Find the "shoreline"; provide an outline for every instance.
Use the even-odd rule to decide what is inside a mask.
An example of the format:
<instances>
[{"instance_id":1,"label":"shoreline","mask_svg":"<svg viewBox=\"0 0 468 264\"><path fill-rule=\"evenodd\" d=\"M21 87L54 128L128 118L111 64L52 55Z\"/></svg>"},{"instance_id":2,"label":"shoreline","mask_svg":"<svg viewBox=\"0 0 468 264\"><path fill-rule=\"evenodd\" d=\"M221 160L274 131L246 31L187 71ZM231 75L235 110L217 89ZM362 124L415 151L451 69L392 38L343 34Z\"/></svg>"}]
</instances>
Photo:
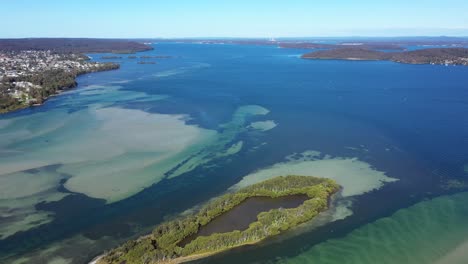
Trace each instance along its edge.
<instances>
[{"instance_id":1,"label":"shoreline","mask_svg":"<svg viewBox=\"0 0 468 264\"><path fill-rule=\"evenodd\" d=\"M209 252L196 254L188 256L180 257L169 261L163 263L167 264L179 264L202 259L219 254L219 253L226 252L235 248L238 248L246 246L259 244L261 242L266 240L268 238L266 238L255 241L249 242L236 246L234 246L220 250ZM98 264L97 262L95 263L89 263L92 264Z\"/></svg>"},{"instance_id":2,"label":"shoreline","mask_svg":"<svg viewBox=\"0 0 468 264\"><path fill-rule=\"evenodd\" d=\"M18 111L30 108L32 108L44 105L51 97L55 97L67 91L73 90L74 89L78 87L78 83L76 81L77 78L83 75L95 73L111 71L118 70L120 69L120 64L116 64L115 68L107 68L86 72L78 73L74 78L74 84L70 87L63 87L59 90L58 90L54 93L44 98L41 99L43 99L42 103L25 104L21 104L16 107L15 108L3 111L0 111L0 116L6 114L12 113Z\"/></svg>"},{"instance_id":3,"label":"shoreline","mask_svg":"<svg viewBox=\"0 0 468 264\"><path fill-rule=\"evenodd\" d=\"M234 246L220 250L202 253L181 257L164 262L164 264L180 264L192 261L194 261L206 258L225 252L227 252L233 249L247 246L251 246L259 244L266 241L271 238L276 236L266 237L266 238L244 243L244 244ZM339 194L343 188L339 187L341 188L335 193L328 197L327 202L328 209L324 211L319 213L317 216L321 215L327 212L333 208L333 202L339 200ZM88 264L98 264L101 259L107 255L105 254L101 254L91 260ZM286 231L292 231L297 230L302 227L303 229L303 225L309 222L314 222L315 218L307 222L303 223ZM149 235L144 235L139 238L140 239L150 238L151 234L147 234Z\"/></svg>"},{"instance_id":4,"label":"shoreline","mask_svg":"<svg viewBox=\"0 0 468 264\"><path fill-rule=\"evenodd\" d=\"M189 256L181 257L165 262L165 264L180 264L188 262L202 259L219 254L220 253L226 252L236 248L239 248L247 246L251 246L259 244L275 236L270 236L272 237L268 237L254 241L244 243L244 244L234 246L224 249L216 251L209 252L197 254ZM319 213L318 216L326 212L331 209L333 202L338 199L338 195L341 191L341 186L338 191L330 196L327 200L327 205L328 209ZM301 224L290 229L285 232L292 231L298 228L307 223L305 222ZM88 264L97 264L100 259L106 255L100 255L98 260L97 258L95 262L91 262ZM308 222L312 222L316 219L314 218Z\"/></svg>"},{"instance_id":5,"label":"shoreline","mask_svg":"<svg viewBox=\"0 0 468 264\"><path fill-rule=\"evenodd\" d=\"M102 255L99 255L95 257L89 262L87 263L90 264L97 264L101 258L102 258L106 255L104 254L100 254Z\"/></svg>"},{"instance_id":6,"label":"shoreline","mask_svg":"<svg viewBox=\"0 0 468 264\"><path fill-rule=\"evenodd\" d=\"M419 65L431 65L454 66L468 66L468 48L433 48L417 50L394 52L387 52L371 49L349 47L345 48L341 47L339 48L314 51L306 53L301 56L302 59L318 60L334 60L357 61L386 61L404 64Z\"/></svg>"},{"instance_id":7,"label":"shoreline","mask_svg":"<svg viewBox=\"0 0 468 264\"><path fill-rule=\"evenodd\" d=\"M341 189L337 183L330 179L307 176L298 176L290 175L277 177L245 187L235 192L223 195L208 203L196 213L158 225L149 235L143 236L135 240L131 240L105 254L105 256L96 261L100 264L115 264L125 262L136 263L149 258L154 260L150 263L181 263L206 257L235 248L256 244L269 238L276 236L301 224L311 220L321 213L329 209L330 197ZM230 211L250 197L267 197L276 198L294 195L305 194L308 198L297 207L273 209L258 213L255 220L249 224L248 228L242 231L237 230L215 233L208 235L197 235L202 227L207 225L217 217ZM183 240L195 234L195 238L185 245L179 245Z\"/></svg>"},{"instance_id":8,"label":"shoreline","mask_svg":"<svg viewBox=\"0 0 468 264\"><path fill-rule=\"evenodd\" d=\"M411 65L422 65L443 66L452 66L454 67L458 66L463 67L467 67L468 65L458 64L440 64L428 62L429 63L422 63L410 62L398 61L382 59L378 59L356 58L335 58L319 57L313 58L315 57L302 57L301 55L301 59L307 60L326 61L341 61L362 62L388 62L400 64Z\"/></svg>"}]
</instances>

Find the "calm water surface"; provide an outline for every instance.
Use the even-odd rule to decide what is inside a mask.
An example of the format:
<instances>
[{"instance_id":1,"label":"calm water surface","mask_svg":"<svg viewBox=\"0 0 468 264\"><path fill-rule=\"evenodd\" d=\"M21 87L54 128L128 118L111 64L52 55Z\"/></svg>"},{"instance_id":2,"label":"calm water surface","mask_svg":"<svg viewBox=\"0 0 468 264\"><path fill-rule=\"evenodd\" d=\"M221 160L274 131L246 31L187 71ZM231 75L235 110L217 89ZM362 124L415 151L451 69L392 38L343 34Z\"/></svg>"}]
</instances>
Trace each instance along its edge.
<instances>
[{"instance_id":1,"label":"calm water surface","mask_svg":"<svg viewBox=\"0 0 468 264\"><path fill-rule=\"evenodd\" d=\"M424 65L406 65L388 62L311 61L297 58L306 51L255 46L175 44L155 44L155 49L143 55L171 55L175 58L157 60L157 64L137 64L137 60L124 58L116 61L122 64L121 70L87 75L78 78L79 88L50 99L45 105L0 116L0 200L0 258L6 263L23 258L28 263L46 263L53 260L63 263L85 263L103 251L131 238L149 232L153 226L224 192L247 175L278 163L299 162L300 156L291 161L292 154L313 151L318 153L313 159L330 161L354 159L369 165L371 169L398 180L373 191L352 197L352 216L284 238L276 238L263 244L236 250L200 262L228 263L272 262L297 257L330 238L341 239L354 230L429 198L461 191L442 188L448 180L467 181L468 174L468 68ZM273 120L277 127L266 131L250 128L249 123ZM93 59L100 61L101 54L92 54ZM321 167L312 173L329 172Z\"/></svg>"},{"instance_id":2,"label":"calm water surface","mask_svg":"<svg viewBox=\"0 0 468 264\"><path fill-rule=\"evenodd\" d=\"M247 229L251 223L255 222L259 213L263 212L267 212L273 209L284 208L284 209L291 208L296 208L309 198L305 195L297 195L293 196L287 196L274 198L266 197L252 197L247 199L243 202L229 211L217 217L205 226L201 227L198 233L181 241L178 245L182 247L192 241L199 236L208 236L215 233L221 233L230 232L236 230L242 231Z\"/></svg>"}]
</instances>

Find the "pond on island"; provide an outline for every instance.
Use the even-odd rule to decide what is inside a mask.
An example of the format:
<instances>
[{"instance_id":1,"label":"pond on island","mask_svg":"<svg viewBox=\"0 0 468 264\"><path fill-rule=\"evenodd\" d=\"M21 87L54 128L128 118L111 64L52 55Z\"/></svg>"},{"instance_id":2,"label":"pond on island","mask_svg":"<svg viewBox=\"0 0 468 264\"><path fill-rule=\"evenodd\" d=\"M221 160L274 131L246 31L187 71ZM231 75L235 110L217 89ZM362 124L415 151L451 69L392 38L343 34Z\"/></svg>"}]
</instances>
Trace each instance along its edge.
<instances>
[{"instance_id":1,"label":"pond on island","mask_svg":"<svg viewBox=\"0 0 468 264\"><path fill-rule=\"evenodd\" d=\"M291 195L274 198L268 197L251 197L227 212L217 217L206 225L200 228L199 232L186 238L179 243L179 246L183 247L195 239L199 236L208 236L217 233L225 233L237 230L242 231L247 229L249 225L257 220L257 216L262 212L267 212L273 209L284 208L295 208L299 206L307 200L310 199L307 195Z\"/></svg>"}]
</instances>

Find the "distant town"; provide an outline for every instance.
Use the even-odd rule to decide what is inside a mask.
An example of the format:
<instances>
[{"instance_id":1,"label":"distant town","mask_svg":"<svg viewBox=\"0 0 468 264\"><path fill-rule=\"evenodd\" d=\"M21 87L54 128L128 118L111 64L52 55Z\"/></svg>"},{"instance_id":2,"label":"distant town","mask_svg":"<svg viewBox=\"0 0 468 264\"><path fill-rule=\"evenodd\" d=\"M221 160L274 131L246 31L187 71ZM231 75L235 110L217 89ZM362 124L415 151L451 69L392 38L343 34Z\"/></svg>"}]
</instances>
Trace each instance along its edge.
<instances>
[{"instance_id":1,"label":"distant town","mask_svg":"<svg viewBox=\"0 0 468 264\"><path fill-rule=\"evenodd\" d=\"M25 50L27 51L8 51L0 52L0 99L1 107L0 112L5 112L25 107L36 104L40 104L51 95L55 94L65 89L76 86L75 77L81 74L107 70L118 69L119 65L112 63L104 63L90 62L88 57L80 54L61 54L49 50L43 51Z\"/></svg>"},{"instance_id":2,"label":"distant town","mask_svg":"<svg viewBox=\"0 0 468 264\"><path fill-rule=\"evenodd\" d=\"M91 62L89 57L83 54L97 52L108 53L129 54L152 49L151 47L137 42L117 40L83 39L6 39L0 41L0 114L43 103L49 97L77 85L75 78L80 74L118 69L119 65L111 62L105 63Z\"/></svg>"},{"instance_id":3,"label":"distant town","mask_svg":"<svg viewBox=\"0 0 468 264\"><path fill-rule=\"evenodd\" d=\"M122 54L129 54L128 59L165 59L173 56L136 56L132 54L153 49L149 44L161 42L180 42L185 43L208 44L263 45L306 50L312 51L302 55L302 59L375 60L385 60L402 63L419 64L458 65L468 66L468 39L462 38L442 38L381 39L352 41L348 39L339 41L308 40L288 39L281 40L275 39L149 39L141 39L137 41L112 39L51 39L47 38L33 39L0 39L0 114L34 105L41 104L49 97L77 85L75 79L79 74L118 69L119 65L111 62L105 63L91 62L85 54L90 53L113 53L114 55L101 56L101 59L122 59ZM154 64L157 62L142 60L137 64ZM417 50L407 50L411 46L423 47Z\"/></svg>"}]
</instances>

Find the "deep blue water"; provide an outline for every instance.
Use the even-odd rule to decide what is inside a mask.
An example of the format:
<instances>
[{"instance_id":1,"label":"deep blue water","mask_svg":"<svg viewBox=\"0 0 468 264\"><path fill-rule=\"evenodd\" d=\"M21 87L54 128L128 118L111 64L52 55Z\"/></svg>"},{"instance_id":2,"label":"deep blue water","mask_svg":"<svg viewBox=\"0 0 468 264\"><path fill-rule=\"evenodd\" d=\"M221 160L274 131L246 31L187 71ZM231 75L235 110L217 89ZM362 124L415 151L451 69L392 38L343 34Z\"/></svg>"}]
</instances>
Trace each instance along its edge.
<instances>
[{"instance_id":1,"label":"deep blue water","mask_svg":"<svg viewBox=\"0 0 468 264\"><path fill-rule=\"evenodd\" d=\"M356 197L353 209L354 215L346 219L277 243L244 248L203 261L209 262L234 263L261 262L284 256L294 256L298 251L328 238L342 235L357 227L425 199L446 192L439 186L445 179L467 179L464 167L468 162L468 67L399 64L390 62L318 61L299 59L300 55L307 51L260 46L181 44L166 43L154 45L156 50L136 55L171 55L175 58L157 60L157 64L140 65L125 56L119 62L122 66L120 70L86 75L78 78L79 90L91 85L126 80L132 81L120 84L126 92L142 92L148 95L170 95L168 99L157 103L126 100L112 102L115 107L142 110L149 113L188 114L193 118L188 122L209 129L216 129L219 125L227 122L238 107L244 105L259 105L271 111L266 117L278 123L277 127L266 133L255 135L240 133L237 137L245 142L245 150L209 169L202 167L173 179L163 181L127 199L108 205L101 200L79 195L69 196L61 201L37 204L37 208L55 213L54 222L0 240L1 253L22 255L66 238L81 234L93 240L109 237L115 241L90 249L89 245L81 245L81 250L60 252L64 257L73 257L76 263L81 263L115 244L145 232L169 215L179 213L221 193L252 171L280 162L288 155L309 150L316 150L328 155L339 157L356 157L392 177L400 180L377 191ZM47 112L60 106L71 113L88 106L84 104L58 106L66 98L79 95L68 93L51 99L42 106L5 115L1 119L25 116L39 112ZM269 143L258 151L249 153L248 149L263 142ZM93 59L100 61L101 54L92 54Z\"/></svg>"}]
</instances>

